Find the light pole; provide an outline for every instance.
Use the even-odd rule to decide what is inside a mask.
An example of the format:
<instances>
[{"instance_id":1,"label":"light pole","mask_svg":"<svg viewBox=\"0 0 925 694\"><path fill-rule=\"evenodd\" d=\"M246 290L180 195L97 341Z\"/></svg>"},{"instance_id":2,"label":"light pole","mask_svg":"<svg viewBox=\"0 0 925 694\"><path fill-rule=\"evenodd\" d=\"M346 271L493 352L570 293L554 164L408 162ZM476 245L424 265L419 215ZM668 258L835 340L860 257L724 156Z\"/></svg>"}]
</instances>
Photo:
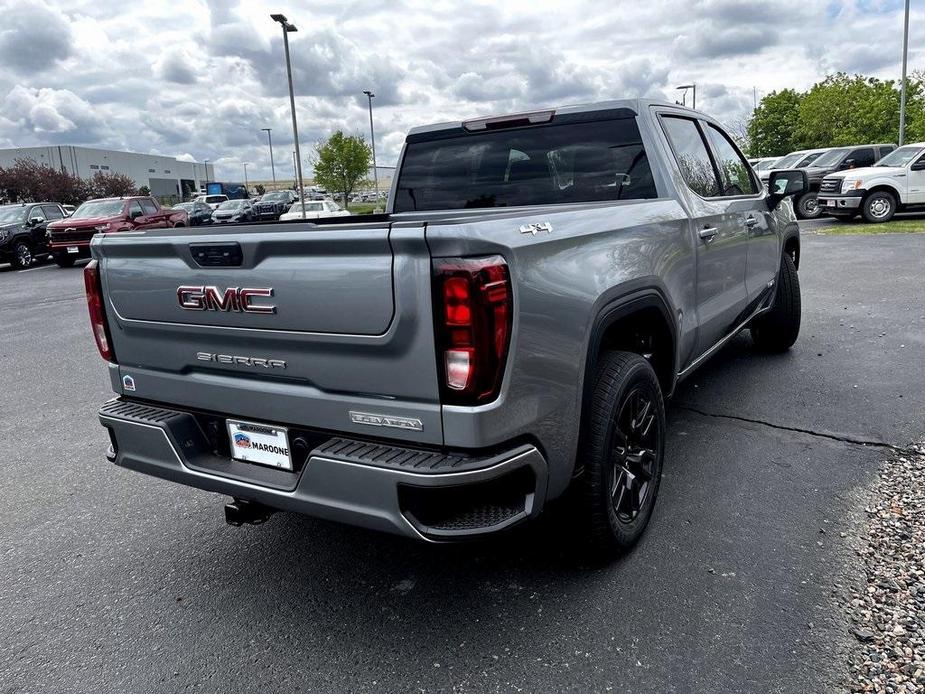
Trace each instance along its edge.
<instances>
[{"instance_id":1,"label":"light pole","mask_svg":"<svg viewBox=\"0 0 925 694\"><path fill-rule=\"evenodd\" d=\"M271 14L271 19L282 26L286 61L291 110L295 148L296 168L299 192L299 197L301 202L302 218L306 218L302 176L296 112L288 38L288 33L297 32L297 27L288 21L283 14Z\"/></svg>"},{"instance_id":2,"label":"light pole","mask_svg":"<svg viewBox=\"0 0 925 694\"><path fill-rule=\"evenodd\" d=\"M268 136L268 143L270 155L271 163L272 181L273 179L274 189L276 188L276 184L275 169L271 133L271 128L262 128L262 130L266 132Z\"/></svg>"},{"instance_id":3,"label":"light pole","mask_svg":"<svg viewBox=\"0 0 925 694\"><path fill-rule=\"evenodd\" d=\"M247 162L243 163L244 172L244 176L245 190L247 194L248 197L250 197L250 193L248 189L247 168Z\"/></svg>"},{"instance_id":4,"label":"light pole","mask_svg":"<svg viewBox=\"0 0 925 694\"><path fill-rule=\"evenodd\" d=\"M209 160L205 158L203 162L204 168L204 174L205 180L206 192L208 192L208 188L207 188L209 181L208 164Z\"/></svg>"},{"instance_id":5,"label":"light pole","mask_svg":"<svg viewBox=\"0 0 925 694\"><path fill-rule=\"evenodd\" d=\"M900 107L899 147L904 144L905 134L906 86L907 88L907 67L908 47L909 25L910 0L906 0L905 5L904 30L902 65L901 102Z\"/></svg>"},{"instance_id":6,"label":"light pole","mask_svg":"<svg viewBox=\"0 0 925 694\"><path fill-rule=\"evenodd\" d=\"M379 212L379 196L378 177L374 131L372 107L372 99L376 96L371 90L364 90L364 94L368 96L371 140L373 163L375 194L376 203L373 211Z\"/></svg>"},{"instance_id":7,"label":"light pole","mask_svg":"<svg viewBox=\"0 0 925 694\"><path fill-rule=\"evenodd\" d=\"M693 92L693 103L692 108L696 110L696 84L692 83L692 84L683 85L676 87L676 90L684 90L682 97L683 101L683 105L686 105L686 94L688 89L691 89Z\"/></svg>"}]
</instances>

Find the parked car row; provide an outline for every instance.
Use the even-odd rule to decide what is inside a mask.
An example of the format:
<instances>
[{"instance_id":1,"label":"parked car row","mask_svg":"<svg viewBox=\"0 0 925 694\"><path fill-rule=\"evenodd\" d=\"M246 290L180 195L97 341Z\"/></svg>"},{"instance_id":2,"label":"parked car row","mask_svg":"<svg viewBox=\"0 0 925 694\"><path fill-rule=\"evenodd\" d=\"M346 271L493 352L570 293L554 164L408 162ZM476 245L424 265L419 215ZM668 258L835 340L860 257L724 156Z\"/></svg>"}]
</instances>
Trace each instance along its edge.
<instances>
[{"instance_id":1,"label":"parked car row","mask_svg":"<svg viewBox=\"0 0 925 694\"><path fill-rule=\"evenodd\" d=\"M814 219L823 214L823 207L818 204L818 197L823 180L831 174L841 171L858 169L872 166L895 150L896 145L880 143L795 151L770 163L762 163L768 160L760 160L762 164L755 167L763 184L767 185L772 170L787 169L805 169L808 177L809 189L794 200L795 210L799 219Z\"/></svg>"},{"instance_id":2,"label":"parked car row","mask_svg":"<svg viewBox=\"0 0 925 694\"><path fill-rule=\"evenodd\" d=\"M154 197L144 196L90 200L68 213L64 205L54 202L23 203L0 206L0 262L9 262L16 268L29 268L37 259L50 255L60 267L72 267L77 260L89 257L90 242L97 233L131 231L158 228L177 228L210 224L249 223L262 220L303 220L303 205L294 191L275 191L253 200L229 199L223 195L200 195L192 201L178 204L171 208L162 208ZM306 200L304 204L304 219L350 215L332 200Z\"/></svg>"},{"instance_id":3,"label":"parked car row","mask_svg":"<svg viewBox=\"0 0 925 694\"><path fill-rule=\"evenodd\" d=\"M94 235L98 233L109 233L161 228L180 228L189 226L189 217L185 210L170 208L162 208L156 198L149 196L134 196L130 197L91 200L81 204L71 216L48 224L47 229L48 248L59 267L71 267L78 259L90 257L89 245Z\"/></svg>"},{"instance_id":4,"label":"parked car row","mask_svg":"<svg viewBox=\"0 0 925 694\"><path fill-rule=\"evenodd\" d=\"M836 172L832 172L822 178L818 188L818 208L836 219L848 221L860 214L869 223L887 222L898 212L925 209L925 141L906 145L894 150L871 166L849 168Z\"/></svg>"},{"instance_id":5,"label":"parked car row","mask_svg":"<svg viewBox=\"0 0 925 694\"><path fill-rule=\"evenodd\" d=\"M56 202L23 203L0 206L0 262L8 262L16 269L27 268L39 259L51 255L60 267L71 267L77 259L89 257L89 243L96 233L154 228L185 227L190 224L186 211L162 208L154 197L147 196L91 200L84 203L68 214L64 205Z\"/></svg>"}]
</instances>

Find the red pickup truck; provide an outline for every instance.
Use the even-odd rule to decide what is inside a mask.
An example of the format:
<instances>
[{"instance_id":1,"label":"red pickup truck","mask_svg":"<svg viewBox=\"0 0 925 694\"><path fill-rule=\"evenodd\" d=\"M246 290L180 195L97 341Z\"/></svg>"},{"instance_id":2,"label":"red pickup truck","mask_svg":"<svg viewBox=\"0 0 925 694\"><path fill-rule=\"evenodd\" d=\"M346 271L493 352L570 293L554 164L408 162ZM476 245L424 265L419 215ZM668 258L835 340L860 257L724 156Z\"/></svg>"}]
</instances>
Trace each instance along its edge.
<instances>
[{"instance_id":1,"label":"red pickup truck","mask_svg":"<svg viewBox=\"0 0 925 694\"><path fill-rule=\"evenodd\" d=\"M189 227L188 215L186 211L178 209L162 208L155 198L146 196L98 199L85 202L69 217L47 225L48 245L55 261L61 267L72 267L77 259L90 257L89 244L95 233L108 233L160 228Z\"/></svg>"}]
</instances>

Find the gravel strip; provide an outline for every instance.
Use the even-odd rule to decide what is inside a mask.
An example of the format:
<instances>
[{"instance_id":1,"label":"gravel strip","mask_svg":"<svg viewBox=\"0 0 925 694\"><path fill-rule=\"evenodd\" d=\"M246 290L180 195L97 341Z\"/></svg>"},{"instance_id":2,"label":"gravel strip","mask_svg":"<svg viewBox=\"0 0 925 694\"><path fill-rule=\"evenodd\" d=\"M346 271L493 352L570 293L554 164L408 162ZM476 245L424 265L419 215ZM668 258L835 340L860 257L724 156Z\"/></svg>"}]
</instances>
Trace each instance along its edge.
<instances>
[{"instance_id":1,"label":"gravel strip","mask_svg":"<svg viewBox=\"0 0 925 694\"><path fill-rule=\"evenodd\" d=\"M849 610L852 633L856 642L850 666L850 692L922 693L925 689L925 447L918 446L889 460L883 467L866 511L868 534L858 552L866 579L866 585L851 591Z\"/></svg>"}]
</instances>

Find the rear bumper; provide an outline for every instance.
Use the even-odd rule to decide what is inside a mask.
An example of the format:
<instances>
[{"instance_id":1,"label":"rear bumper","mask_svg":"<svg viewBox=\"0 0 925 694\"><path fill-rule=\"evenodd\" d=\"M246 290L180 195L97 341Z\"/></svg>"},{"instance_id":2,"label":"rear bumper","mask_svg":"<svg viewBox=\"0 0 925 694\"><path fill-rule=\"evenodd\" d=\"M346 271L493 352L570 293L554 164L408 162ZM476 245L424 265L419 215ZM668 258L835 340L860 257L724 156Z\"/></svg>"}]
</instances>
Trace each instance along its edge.
<instances>
[{"instance_id":1,"label":"rear bumper","mask_svg":"<svg viewBox=\"0 0 925 694\"><path fill-rule=\"evenodd\" d=\"M486 535L507 529L539 514L544 503L548 476L546 462L537 448L525 443L488 454L449 453L324 436L304 452L304 460L294 473L246 463L215 453L193 413L116 398L104 404L99 413L100 422L109 430L112 444L109 457L116 465L197 488L257 502L281 510L291 511L429 541L449 541Z\"/></svg>"}]
</instances>

